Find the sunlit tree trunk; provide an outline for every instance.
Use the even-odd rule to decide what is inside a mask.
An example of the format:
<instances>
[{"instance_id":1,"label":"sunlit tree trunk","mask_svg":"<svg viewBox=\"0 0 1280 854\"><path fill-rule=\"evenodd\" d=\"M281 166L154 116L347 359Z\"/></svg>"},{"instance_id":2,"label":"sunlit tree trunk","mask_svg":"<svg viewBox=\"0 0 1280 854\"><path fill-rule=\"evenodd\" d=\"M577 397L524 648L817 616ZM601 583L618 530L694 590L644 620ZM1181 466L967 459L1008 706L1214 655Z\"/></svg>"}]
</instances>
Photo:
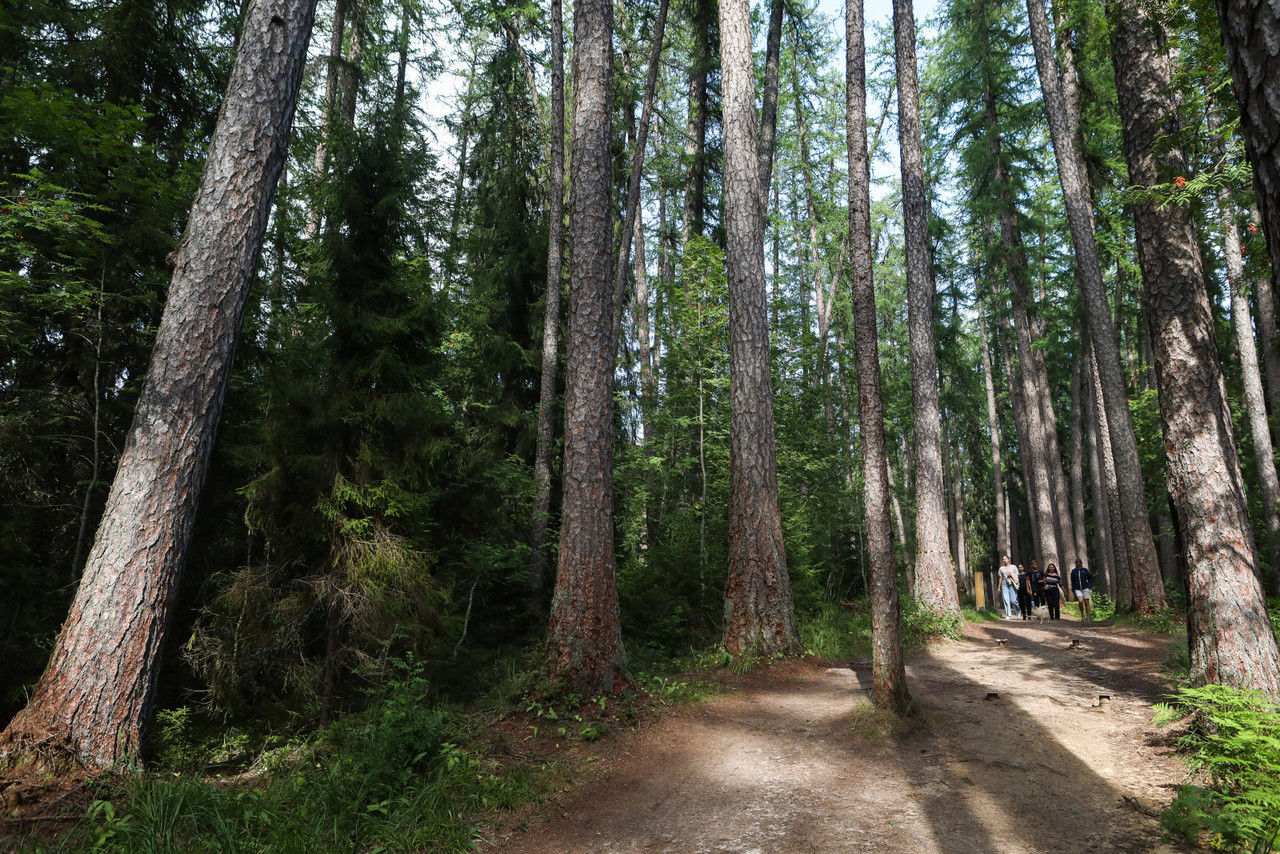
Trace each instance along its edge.
<instances>
[{"instance_id":1,"label":"sunlit tree trunk","mask_svg":"<svg viewBox=\"0 0 1280 854\"><path fill-rule=\"evenodd\" d=\"M559 561L549 623L544 675L548 683L586 697L615 693L630 683L621 642L613 544L613 373L615 360L611 263L611 112L613 7L609 0L578 0L574 7L573 83L575 92L571 150L569 322L566 365L564 466Z\"/></svg>"},{"instance_id":2,"label":"sunlit tree trunk","mask_svg":"<svg viewBox=\"0 0 1280 854\"><path fill-rule=\"evenodd\" d=\"M870 225L870 160L867 150L864 16L862 0L848 0L846 7L846 113L848 172L849 250L863 478L864 512L867 532L872 610L873 674L873 702L882 708L903 712L910 703L901 648L899 603L891 532L887 452L883 413Z\"/></svg>"},{"instance_id":3,"label":"sunlit tree trunk","mask_svg":"<svg viewBox=\"0 0 1280 854\"><path fill-rule=\"evenodd\" d=\"M0 735L0 763L19 763L54 771L68 765L103 770L137 755L151 714L161 650L173 615L176 592L219 419L250 286L287 147L315 11L315 0L255 0L248 8L229 83L183 238L172 254L174 272L149 367L98 532L70 610L45 669L26 706Z\"/></svg>"},{"instance_id":4,"label":"sunlit tree trunk","mask_svg":"<svg viewBox=\"0 0 1280 854\"><path fill-rule=\"evenodd\" d=\"M914 13L911 0L894 0L893 7L904 230L905 240L911 375L916 454L916 556L914 564L913 595L923 607L943 614L959 616L959 606L948 540L942 477L941 429L934 322L935 290L927 229L928 217L916 57Z\"/></svg>"},{"instance_id":5,"label":"sunlit tree trunk","mask_svg":"<svg viewBox=\"0 0 1280 854\"><path fill-rule=\"evenodd\" d=\"M1245 411L1253 444L1264 527L1264 540L1270 566L1271 587L1275 587L1280 568L1280 490L1267 415L1261 372L1254 340L1253 326L1248 297L1248 284L1245 280L1240 235L1229 190L1224 186L1217 192L1217 204L1226 262L1233 331L1240 362ZM1216 134L1220 125L1217 108L1211 103L1206 115L1208 131Z\"/></svg>"},{"instance_id":6,"label":"sunlit tree trunk","mask_svg":"<svg viewBox=\"0 0 1280 854\"><path fill-rule=\"evenodd\" d=\"M758 152L749 0L721 0L719 7L723 97L726 266L729 296L730 378L730 492L728 568L725 609L725 644L729 654L793 652L799 647L779 513L775 434L764 265L764 209Z\"/></svg>"},{"instance_id":7,"label":"sunlit tree trunk","mask_svg":"<svg viewBox=\"0 0 1280 854\"><path fill-rule=\"evenodd\" d=\"M1086 430L1090 467L1090 497L1094 523L1093 551L1090 565L1102 591L1112 594L1114 587L1111 582L1113 568L1116 562L1111 527L1111 515L1104 473L1101 446L1106 440L1105 433L1101 433L1101 422L1097 413L1100 407L1095 401L1094 380L1090 348L1086 344L1082 349L1083 366L1082 370L1087 411Z\"/></svg>"},{"instance_id":8,"label":"sunlit tree trunk","mask_svg":"<svg viewBox=\"0 0 1280 854\"><path fill-rule=\"evenodd\" d=\"M1075 96L1075 67L1066 69L1069 88L1064 92L1064 77L1060 76L1051 41L1043 0L1027 0L1032 41L1075 254L1076 278L1096 351L1102 392L1101 405L1105 408L1110 429L1110 441L1123 513L1123 542L1133 574L1141 589L1133 604L1140 610L1154 610L1165 606L1159 564L1148 518L1146 497L1137 445L1115 335L1103 282L1094 229L1091 198L1083 155L1078 147L1079 106ZM1063 48L1062 55L1070 62L1070 45Z\"/></svg>"},{"instance_id":9,"label":"sunlit tree trunk","mask_svg":"<svg viewBox=\"0 0 1280 854\"><path fill-rule=\"evenodd\" d=\"M1274 699L1280 697L1280 657L1256 571L1256 559L1224 382L1219 368L1217 348L1194 222L1184 206L1147 199L1133 205L1139 259L1147 301L1166 447L1169 484L1182 530L1189 591L1189 631L1192 679L1258 689ZM1125 151L1131 182L1145 188L1186 173L1182 151L1164 135L1178 115L1178 103L1170 83L1172 68L1151 9L1137 0L1110 0L1108 12ZM1134 595L1153 596L1138 582ZM1149 608L1152 597L1134 605Z\"/></svg>"},{"instance_id":10,"label":"sunlit tree trunk","mask_svg":"<svg viewBox=\"0 0 1280 854\"><path fill-rule=\"evenodd\" d=\"M1082 396L1082 356L1077 354L1072 363L1071 390L1071 456L1070 469L1071 491L1071 523L1075 539L1078 544L1076 556L1083 561L1088 560L1085 528L1084 467ZM1064 575L1074 565L1073 561L1062 568Z\"/></svg>"}]
</instances>

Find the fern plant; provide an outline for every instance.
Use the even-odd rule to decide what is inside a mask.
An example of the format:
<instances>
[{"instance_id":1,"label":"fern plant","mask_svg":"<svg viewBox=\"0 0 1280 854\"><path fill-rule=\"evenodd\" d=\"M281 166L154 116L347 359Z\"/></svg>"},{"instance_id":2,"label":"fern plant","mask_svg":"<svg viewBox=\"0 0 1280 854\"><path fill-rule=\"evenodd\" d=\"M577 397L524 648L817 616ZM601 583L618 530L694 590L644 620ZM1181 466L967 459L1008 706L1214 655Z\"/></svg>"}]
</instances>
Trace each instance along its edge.
<instances>
[{"instance_id":1,"label":"fern plant","mask_svg":"<svg viewBox=\"0 0 1280 854\"><path fill-rule=\"evenodd\" d=\"M1157 705L1156 725L1163 725L1192 716L1187 732L1179 740L1179 747L1185 752L1193 773L1203 772L1209 785L1185 784L1161 819L1167 831L1193 843L1205 832L1211 846L1219 850L1253 852L1257 854L1273 851L1280 840L1280 707L1259 693L1215 685L1179 689L1171 703Z\"/></svg>"}]
</instances>

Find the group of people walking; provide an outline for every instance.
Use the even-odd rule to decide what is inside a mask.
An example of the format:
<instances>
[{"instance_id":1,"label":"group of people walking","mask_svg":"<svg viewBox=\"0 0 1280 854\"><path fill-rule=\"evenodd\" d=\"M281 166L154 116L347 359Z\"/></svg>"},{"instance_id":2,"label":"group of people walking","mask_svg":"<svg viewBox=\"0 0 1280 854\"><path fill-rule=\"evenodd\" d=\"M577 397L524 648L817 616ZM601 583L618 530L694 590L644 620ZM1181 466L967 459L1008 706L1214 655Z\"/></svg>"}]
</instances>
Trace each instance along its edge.
<instances>
[{"instance_id":1,"label":"group of people walking","mask_svg":"<svg viewBox=\"0 0 1280 854\"><path fill-rule=\"evenodd\" d=\"M1046 606L1049 619L1061 619L1061 599L1067 589L1064 582L1069 581L1072 599L1080 604L1082 620L1091 620L1091 573L1082 564L1081 560L1077 559L1068 579L1064 579L1054 563L1050 562L1044 570L1040 569L1037 562L1032 560L1029 570L1022 565L1014 566L1006 554L999 570L999 580L1006 619L1014 619L1015 607L1022 620L1031 620L1033 607Z\"/></svg>"}]
</instances>

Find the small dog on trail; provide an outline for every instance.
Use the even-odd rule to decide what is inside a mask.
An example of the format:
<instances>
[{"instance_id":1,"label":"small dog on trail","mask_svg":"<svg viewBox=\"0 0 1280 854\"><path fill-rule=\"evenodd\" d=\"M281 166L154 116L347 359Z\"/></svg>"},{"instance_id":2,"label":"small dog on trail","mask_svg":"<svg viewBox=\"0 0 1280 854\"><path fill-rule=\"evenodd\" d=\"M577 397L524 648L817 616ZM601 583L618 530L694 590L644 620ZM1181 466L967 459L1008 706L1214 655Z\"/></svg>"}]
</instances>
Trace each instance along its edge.
<instances>
[{"instance_id":1,"label":"small dog on trail","mask_svg":"<svg viewBox=\"0 0 1280 854\"><path fill-rule=\"evenodd\" d=\"M1038 622L1042 623L1049 618L1049 610L1047 605L1039 605L1032 608L1032 616L1036 618Z\"/></svg>"}]
</instances>

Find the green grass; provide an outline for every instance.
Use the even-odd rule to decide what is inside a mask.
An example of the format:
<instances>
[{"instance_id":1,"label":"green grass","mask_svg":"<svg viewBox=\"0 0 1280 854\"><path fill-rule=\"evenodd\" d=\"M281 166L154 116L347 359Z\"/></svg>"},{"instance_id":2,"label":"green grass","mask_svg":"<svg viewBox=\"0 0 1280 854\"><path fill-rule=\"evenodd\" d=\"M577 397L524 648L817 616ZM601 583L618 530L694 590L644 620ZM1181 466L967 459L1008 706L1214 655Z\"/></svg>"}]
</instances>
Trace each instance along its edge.
<instances>
[{"instance_id":1,"label":"green grass","mask_svg":"<svg viewBox=\"0 0 1280 854\"><path fill-rule=\"evenodd\" d=\"M843 606L828 602L800 622L801 641L808 654L830 659L871 656L871 612L869 599L861 599ZM959 638L962 624L960 619L942 616L919 608L910 599L903 599L901 623L904 652L918 648L937 638ZM996 618L973 609L964 609L964 620L985 621Z\"/></svg>"}]
</instances>

